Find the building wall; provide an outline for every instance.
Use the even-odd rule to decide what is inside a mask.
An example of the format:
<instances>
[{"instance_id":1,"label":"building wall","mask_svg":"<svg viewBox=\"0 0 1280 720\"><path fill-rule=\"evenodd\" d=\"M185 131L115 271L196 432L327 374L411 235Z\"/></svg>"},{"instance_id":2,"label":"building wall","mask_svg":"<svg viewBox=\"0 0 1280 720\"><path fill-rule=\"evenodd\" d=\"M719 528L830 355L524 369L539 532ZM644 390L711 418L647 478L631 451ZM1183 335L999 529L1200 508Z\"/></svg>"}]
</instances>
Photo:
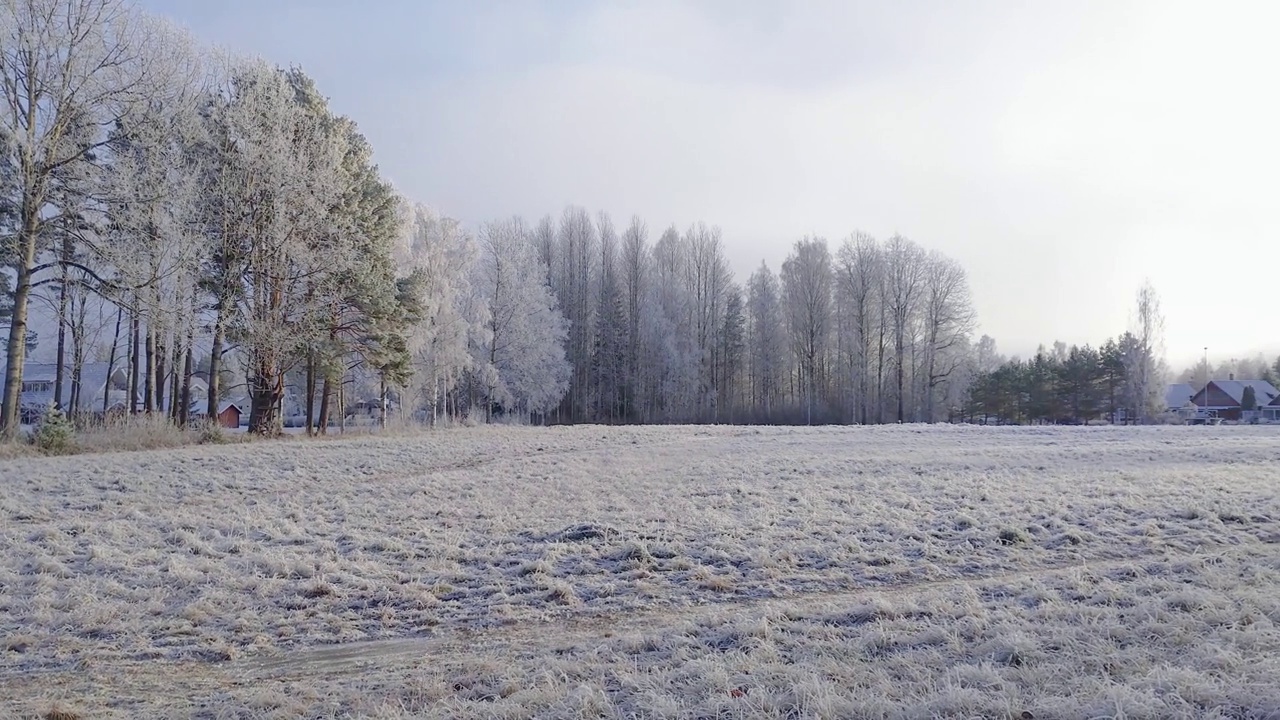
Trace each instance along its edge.
<instances>
[{"instance_id":1,"label":"building wall","mask_svg":"<svg viewBox=\"0 0 1280 720\"><path fill-rule=\"evenodd\" d=\"M219 414L219 424L225 428L238 428L240 423L240 412L234 407L228 407Z\"/></svg>"},{"instance_id":2,"label":"building wall","mask_svg":"<svg viewBox=\"0 0 1280 720\"><path fill-rule=\"evenodd\" d=\"M1201 407L1214 408L1232 407L1238 409L1238 404L1231 396L1224 392L1215 385L1210 385L1208 389L1208 396L1206 401L1204 390L1198 394L1194 399L1195 404Z\"/></svg>"}]
</instances>

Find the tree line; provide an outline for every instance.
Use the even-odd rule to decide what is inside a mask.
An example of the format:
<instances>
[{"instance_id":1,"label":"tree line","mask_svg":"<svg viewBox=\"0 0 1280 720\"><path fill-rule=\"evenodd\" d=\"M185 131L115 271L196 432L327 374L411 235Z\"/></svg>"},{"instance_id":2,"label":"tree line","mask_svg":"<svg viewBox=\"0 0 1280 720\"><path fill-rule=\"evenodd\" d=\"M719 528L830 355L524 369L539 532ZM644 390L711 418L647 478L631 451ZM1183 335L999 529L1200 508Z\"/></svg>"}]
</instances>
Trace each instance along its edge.
<instances>
[{"instance_id":1,"label":"tree line","mask_svg":"<svg viewBox=\"0 0 1280 720\"><path fill-rule=\"evenodd\" d=\"M119 0L17 0L0 5L0 256L0 314L9 328L0 411L0 431L12 436L21 418L23 369L31 352L49 342L32 333L33 316L44 312L56 320L54 402L61 407L83 407L83 367L99 360L126 373L125 412L167 417L184 427L198 409L212 417L225 397L245 396L253 433L276 434L288 416L300 416L308 432L326 432L360 398L426 422L511 418L543 422L890 422L943 420L960 412L972 372L973 311L966 274L956 262L898 235L882 241L856 232L832 247L822 237L798 240L777 272L762 264L743 285L733 279L720 229L703 223L654 231L638 217L617 228L608 215L573 206L531 224L517 217L484 223L472 233L459 222L401 196L373 163L373 150L352 119L338 115L305 72L205 49L182 31ZM194 401L195 377L207 377L207 400ZM101 398L103 414L113 406L109 391Z\"/></svg>"},{"instance_id":2,"label":"tree line","mask_svg":"<svg viewBox=\"0 0 1280 720\"><path fill-rule=\"evenodd\" d=\"M962 397L974 315L965 272L952 260L898 235L881 242L861 232L850 235L833 252L825 238L805 238L795 243L777 273L763 263L742 287L732 277L719 228L698 223L682 231L671 225L651 240L647 223L634 217L619 234L608 216L569 207L558 220L543 218L535 233L551 287L570 324L566 352L573 370L565 400L553 411L553 419L566 422L881 422L943 419Z\"/></svg>"}]
</instances>

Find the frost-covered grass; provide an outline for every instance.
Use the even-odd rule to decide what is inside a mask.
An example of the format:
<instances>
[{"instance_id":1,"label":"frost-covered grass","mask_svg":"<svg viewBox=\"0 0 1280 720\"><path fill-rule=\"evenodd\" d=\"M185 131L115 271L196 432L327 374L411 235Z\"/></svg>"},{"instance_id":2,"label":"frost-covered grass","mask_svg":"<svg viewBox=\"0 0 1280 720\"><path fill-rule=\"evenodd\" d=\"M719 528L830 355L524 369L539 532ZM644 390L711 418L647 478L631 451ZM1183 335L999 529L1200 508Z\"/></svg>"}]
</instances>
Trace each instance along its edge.
<instances>
[{"instance_id":1,"label":"frost-covered grass","mask_svg":"<svg viewBox=\"0 0 1280 720\"><path fill-rule=\"evenodd\" d=\"M44 713L56 705L86 717L1015 717L1280 717L1280 431L1273 427L999 428L897 426L880 428L476 428L392 437L191 447L159 452L0 461L0 684L15 700L0 716Z\"/></svg>"}]
</instances>

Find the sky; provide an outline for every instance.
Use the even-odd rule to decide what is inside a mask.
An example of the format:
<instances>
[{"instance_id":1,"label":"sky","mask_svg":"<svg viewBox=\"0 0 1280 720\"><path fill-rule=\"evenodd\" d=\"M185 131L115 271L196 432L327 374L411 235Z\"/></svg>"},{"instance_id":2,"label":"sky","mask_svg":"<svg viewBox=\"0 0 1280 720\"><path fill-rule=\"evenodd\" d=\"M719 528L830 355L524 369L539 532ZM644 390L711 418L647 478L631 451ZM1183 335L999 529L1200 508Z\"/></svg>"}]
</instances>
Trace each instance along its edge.
<instances>
[{"instance_id":1,"label":"sky","mask_svg":"<svg viewBox=\"0 0 1280 720\"><path fill-rule=\"evenodd\" d=\"M739 282L764 261L776 270L795 241L813 234L835 245L857 229L884 239L896 232L957 259L969 274L980 325L1004 353L1027 355L1043 342L1098 343L1129 328L1137 289L1148 279L1161 296L1168 360L1175 368L1197 361L1207 347L1211 360L1280 352L1280 217L1280 94L1275 90L1280 44L1274 42L1280 3L1046 0L1033 3L962 1L877 2L823 1L435 2L412 0L141 0L142 7L171 18L203 41L308 71L336 111L354 118L372 143L384 174L407 196L471 225L516 214L535 219L573 204L608 212L619 226L639 214L655 239L665 227L703 221L720 227Z\"/></svg>"}]
</instances>

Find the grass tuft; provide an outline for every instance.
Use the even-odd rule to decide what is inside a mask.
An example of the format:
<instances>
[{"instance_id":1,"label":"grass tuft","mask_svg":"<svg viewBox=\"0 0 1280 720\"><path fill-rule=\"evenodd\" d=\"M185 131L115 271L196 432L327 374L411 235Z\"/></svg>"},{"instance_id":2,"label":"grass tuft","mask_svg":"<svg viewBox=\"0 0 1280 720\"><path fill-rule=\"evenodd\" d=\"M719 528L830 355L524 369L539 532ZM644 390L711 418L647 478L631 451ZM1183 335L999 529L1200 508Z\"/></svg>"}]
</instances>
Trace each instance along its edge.
<instances>
[{"instance_id":1,"label":"grass tuft","mask_svg":"<svg viewBox=\"0 0 1280 720\"><path fill-rule=\"evenodd\" d=\"M1001 545L1010 546L1020 544L1027 541L1027 535L1021 530L1014 528L1007 528L1000 530L998 536L998 540Z\"/></svg>"}]
</instances>

